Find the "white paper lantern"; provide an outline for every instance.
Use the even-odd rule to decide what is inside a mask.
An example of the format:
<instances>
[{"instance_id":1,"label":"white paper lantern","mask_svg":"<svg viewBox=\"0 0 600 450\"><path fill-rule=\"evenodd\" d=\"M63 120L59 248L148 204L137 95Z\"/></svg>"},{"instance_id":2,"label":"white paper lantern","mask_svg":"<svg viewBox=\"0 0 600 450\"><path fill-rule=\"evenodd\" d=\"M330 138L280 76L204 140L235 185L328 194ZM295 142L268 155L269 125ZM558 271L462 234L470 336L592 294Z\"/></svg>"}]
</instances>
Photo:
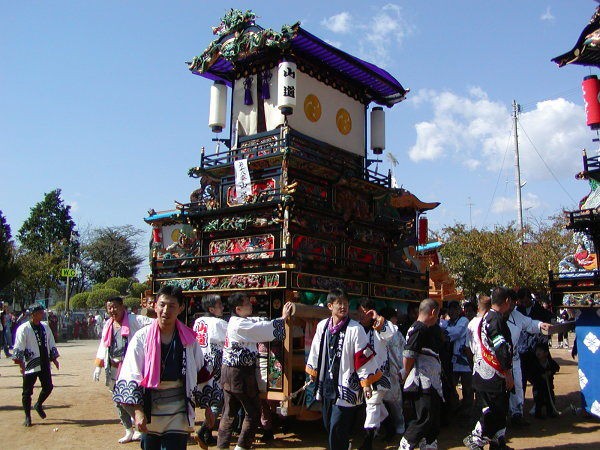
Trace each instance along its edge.
<instances>
[{"instance_id":1,"label":"white paper lantern","mask_svg":"<svg viewBox=\"0 0 600 450\"><path fill-rule=\"evenodd\" d=\"M374 154L382 154L385 147L385 114L382 107L375 107L371 110L370 117L371 124L370 143L370 147Z\"/></svg>"},{"instance_id":2,"label":"white paper lantern","mask_svg":"<svg viewBox=\"0 0 600 450\"><path fill-rule=\"evenodd\" d=\"M210 94L209 122L208 124L214 133L220 133L226 125L227 95L227 88L224 82L220 80L216 80L211 87Z\"/></svg>"},{"instance_id":3,"label":"white paper lantern","mask_svg":"<svg viewBox=\"0 0 600 450\"><path fill-rule=\"evenodd\" d=\"M279 109L283 115L288 115L293 113L293 109L296 105L296 101L297 91L296 87L297 71L297 67L294 62L284 61L278 65L278 102L277 104Z\"/></svg>"}]
</instances>

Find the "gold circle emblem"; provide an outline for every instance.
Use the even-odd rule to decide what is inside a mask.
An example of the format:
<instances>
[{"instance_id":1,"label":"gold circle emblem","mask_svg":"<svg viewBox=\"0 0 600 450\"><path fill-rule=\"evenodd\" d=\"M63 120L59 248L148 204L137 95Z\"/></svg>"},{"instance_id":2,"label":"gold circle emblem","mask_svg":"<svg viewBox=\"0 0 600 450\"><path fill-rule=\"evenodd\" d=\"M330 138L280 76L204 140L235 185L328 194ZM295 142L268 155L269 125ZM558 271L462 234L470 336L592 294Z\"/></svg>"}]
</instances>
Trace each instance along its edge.
<instances>
[{"instance_id":1,"label":"gold circle emblem","mask_svg":"<svg viewBox=\"0 0 600 450\"><path fill-rule=\"evenodd\" d=\"M181 230L176 228L176 229L173 230L171 234L171 238L173 242L178 242L179 238L181 235Z\"/></svg>"},{"instance_id":2,"label":"gold circle emblem","mask_svg":"<svg viewBox=\"0 0 600 450\"><path fill-rule=\"evenodd\" d=\"M346 135L351 132L352 126L352 120L348 111L343 108L338 110L336 117L336 124L338 129L341 134Z\"/></svg>"},{"instance_id":3,"label":"gold circle emblem","mask_svg":"<svg viewBox=\"0 0 600 450\"><path fill-rule=\"evenodd\" d=\"M316 122L320 119L322 111L320 102L317 96L313 94L310 94L306 96L304 103L304 111L306 116L308 120L312 122Z\"/></svg>"}]
</instances>

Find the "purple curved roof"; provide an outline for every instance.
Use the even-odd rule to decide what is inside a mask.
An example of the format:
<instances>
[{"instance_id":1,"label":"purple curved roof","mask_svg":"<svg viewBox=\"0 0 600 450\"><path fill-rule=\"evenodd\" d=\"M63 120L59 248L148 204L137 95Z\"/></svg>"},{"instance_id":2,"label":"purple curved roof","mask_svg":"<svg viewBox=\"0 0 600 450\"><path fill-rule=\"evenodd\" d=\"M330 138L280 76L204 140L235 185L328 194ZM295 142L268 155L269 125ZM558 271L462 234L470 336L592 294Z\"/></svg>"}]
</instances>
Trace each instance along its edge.
<instances>
[{"instance_id":1,"label":"purple curved roof","mask_svg":"<svg viewBox=\"0 0 600 450\"><path fill-rule=\"evenodd\" d=\"M368 100L389 107L403 100L408 92L390 73L372 64L355 57L336 48L298 26L297 32L290 42L290 51L300 59L309 61L316 65L336 74L340 78L348 81L353 85L361 87L364 91ZM192 72L212 80L221 80L231 86L231 82L235 77L233 66L231 62L220 56L205 73Z\"/></svg>"}]
</instances>

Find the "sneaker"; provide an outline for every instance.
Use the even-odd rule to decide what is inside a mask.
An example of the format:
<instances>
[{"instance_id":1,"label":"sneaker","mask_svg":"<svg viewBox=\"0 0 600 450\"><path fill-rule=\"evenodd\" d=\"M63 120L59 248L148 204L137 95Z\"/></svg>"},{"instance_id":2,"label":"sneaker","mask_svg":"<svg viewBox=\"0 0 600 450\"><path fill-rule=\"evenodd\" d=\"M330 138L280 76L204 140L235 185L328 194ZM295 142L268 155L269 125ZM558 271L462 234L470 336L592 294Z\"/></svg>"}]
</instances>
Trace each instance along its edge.
<instances>
[{"instance_id":1,"label":"sneaker","mask_svg":"<svg viewBox=\"0 0 600 450\"><path fill-rule=\"evenodd\" d=\"M469 435L463 439L463 443L467 449L471 450L483 450L483 446L479 445L478 443L473 436L474 435Z\"/></svg>"},{"instance_id":2,"label":"sneaker","mask_svg":"<svg viewBox=\"0 0 600 450\"><path fill-rule=\"evenodd\" d=\"M23 426L26 427L31 427L32 425L31 417L30 416L26 416L25 421L24 419Z\"/></svg>"}]
</instances>

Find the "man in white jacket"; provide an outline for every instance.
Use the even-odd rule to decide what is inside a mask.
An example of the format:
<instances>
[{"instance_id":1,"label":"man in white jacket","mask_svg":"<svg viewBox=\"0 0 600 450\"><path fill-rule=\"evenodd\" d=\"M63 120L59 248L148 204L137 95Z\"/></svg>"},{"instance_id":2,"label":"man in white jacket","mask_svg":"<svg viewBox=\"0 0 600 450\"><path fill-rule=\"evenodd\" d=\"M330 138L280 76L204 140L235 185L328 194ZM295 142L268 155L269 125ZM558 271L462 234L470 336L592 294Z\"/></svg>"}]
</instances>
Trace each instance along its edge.
<instances>
[{"instance_id":1,"label":"man in white jacket","mask_svg":"<svg viewBox=\"0 0 600 450\"><path fill-rule=\"evenodd\" d=\"M24 427L31 427L31 404L33 392L33 387L38 377L42 386L37 402L33 407L42 419L46 419L46 414L43 408L43 403L49 396L53 389L50 362L54 364L58 371L59 367L58 359L59 355L56 347L53 335L48 324L42 321L44 314L44 307L38 304L29 307L30 320L20 325L16 333L16 337L13 349L13 361L20 366L23 378L22 402L25 415Z\"/></svg>"},{"instance_id":2,"label":"man in white jacket","mask_svg":"<svg viewBox=\"0 0 600 450\"><path fill-rule=\"evenodd\" d=\"M381 378L382 374L377 368L374 351L368 342L367 336L361 324L349 318L349 303L345 292L340 289L332 289L327 296L327 306L331 312L331 318L320 320L315 332L305 370L316 383L316 399L322 401L323 420L328 436L329 450L347 450L351 431L356 414L365 397L369 399L372 393L372 384Z\"/></svg>"},{"instance_id":3,"label":"man in white jacket","mask_svg":"<svg viewBox=\"0 0 600 450\"><path fill-rule=\"evenodd\" d=\"M518 311L515 307L516 305L516 294L511 297L511 311L507 321L507 324L510 330L513 347L516 350L521 334L524 332L531 334L549 333L552 324L542 322L538 320L534 320ZM519 352L515 350L513 354L513 367L514 389L510 394L509 401L509 410L512 425L521 426L530 424L523 418L524 391L523 387L520 356Z\"/></svg>"},{"instance_id":4,"label":"man in white jacket","mask_svg":"<svg viewBox=\"0 0 600 450\"><path fill-rule=\"evenodd\" d=\"M95 368L93 374L94 381L99 381L102 370L104 367L106 377L104 381L112 393L127 349L128 343L139 330L152 322L150 318L127 312L121 297L115 296L106 300L106 309L110 317L105 323L103 327L95 360ZM140 439L140 434L134 430L131 416L122 405L115 403L120 420L125 429L125 435L117 442L126 443Z\"/></svg>"},{"instance_id":5,"label":"man in white jacket","mask_svg":"<svg viewBox=\"0 0 600 450\"><path fill-rule=\"evenodd\" d=\"M141 329L133 338L129 344L113 394L113 400L118 403L129 405L134 411L135 426L142 433L141 448L145 450L162 448L174 450L186 449L189 434L193 429L195 419L194 400L197 393L198 375L204 364L204 356L193 330L178 320L178 316L185 310L185 299L181 288L166 284L157 293L157 300L155 306L157 317L151 324Z\"/></svg>"}]
</instances>

